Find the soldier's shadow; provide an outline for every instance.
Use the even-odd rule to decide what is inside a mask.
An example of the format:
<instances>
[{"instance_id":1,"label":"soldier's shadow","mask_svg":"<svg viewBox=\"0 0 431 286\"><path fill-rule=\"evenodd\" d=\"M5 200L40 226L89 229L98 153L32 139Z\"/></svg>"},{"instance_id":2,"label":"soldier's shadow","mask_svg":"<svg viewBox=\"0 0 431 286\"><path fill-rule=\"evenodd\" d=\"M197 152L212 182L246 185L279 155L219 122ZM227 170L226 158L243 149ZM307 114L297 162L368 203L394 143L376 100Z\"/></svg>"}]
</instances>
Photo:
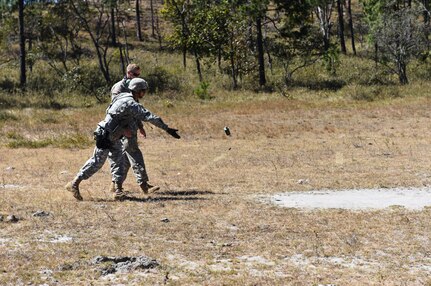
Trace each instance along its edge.
<instances>
[{"instance_id":1,"label":"soldier's shadow","mask_svg":"<svg viewBox=\"0 0 431 286\"><path fill-rule=\"evenodd\" d=\"M126 196L123 201L145 202L149 202L147 203L155 202L174 201L192 201L203 200L207 200L207 198L191 197L172 197L167 196L155 197L154 196L148 197L140 197Z\"/></svg>"},{"instance_id":2,"label":"soldier's shadow","mask_svg":"<svg viewBox=\"0 0 431 286\"><path fill-rule=\"evenodd\" d=\"M203 191L197 190L191 189L193 190L180 190L182 191L173 190L159 191L152 193L147 197L142 197L128 196L124 199L129 201L144 202L153 202L174 201L187 201L204 200L208 200L208 198L200 197L200 195L212 195L216 193L209 191Z\"/></svg>"},{"instance_id":3,"label":"soldier's shadow","mask_svg":"<svg viewBox=\"0 0 431 286\"><path fill-rule=\"evenodd\" d=\"M132 194L128 194L122 201L145 202L149 203L154 202L177 201L189 201L208 200L208 197L200 197L206 195L214 195L215 193L210 191L190 190L184 190L180 191L172 190L168 190L164 191L160 191L152 193L151 192L148 196L142 197L138 195L136 197ZM107 200L97 200L100 201L109 201Z\"/></svg>"},{"instance_id":4,"label":"soldier's shadow","mask_svg":"<svg viewBox=\"0 0 431 286\"><path fill-rule=\"evenodd\" d=\"M157 195L177 196L188 196L207 195L213 195L216 193L209 191L191 190L178 191L172 190L169 190L165 191L160 191L153 193Z\"/></svg>"}]
</instances>

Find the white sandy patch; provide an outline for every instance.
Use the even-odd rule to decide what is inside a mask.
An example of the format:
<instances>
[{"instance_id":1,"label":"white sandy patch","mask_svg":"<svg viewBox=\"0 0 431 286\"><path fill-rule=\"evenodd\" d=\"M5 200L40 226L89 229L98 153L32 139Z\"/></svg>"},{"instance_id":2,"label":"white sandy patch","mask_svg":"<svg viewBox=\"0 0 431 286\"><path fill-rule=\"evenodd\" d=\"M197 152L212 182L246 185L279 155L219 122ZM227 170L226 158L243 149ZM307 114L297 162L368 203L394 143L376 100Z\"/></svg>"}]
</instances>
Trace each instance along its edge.
<instances>
[{"instance_id":1,"label":"white sandy patch","mask_svg":"<svg viewBox=\"0 0 431 286\"><path fill-rule=\"evenodd\" d=\"M316 267L317 265L324 266L324 265L329 266L336 266L346 268L356 268L364 270L370 270L377 269L381 264L376 261L368 261L363 259L359 257L307 257L301 254L298 254L285 258L285 261L302 268L310 266L311 267Z\"/></svg>"},{"instance_id":2,"label":"white sandy patch","mask_svg":"<svg viewBox=\"0 0 431 286\"><path fill-rule=\"evenodd\" d=\"M6 242L9 242L10 240L11 239L4 238L0 238L0 246L2 246L6 244Z\"/></svg>"},{"instance_id":3,"label":"white sandy patch","mask_svg":"<svg viewBox=\"0 0 431 286\"><path fill-rule=\"evenodd\" d=\"M59 243L68 243L73 241L73 238L69 236L61 234L57 234L50 231L45 231L45 235L42 235L44 236L39 238L36 240L40 242Z\"/></svg>"},{"instance_id":4,"label":"white sandy patch","mask_svg":"<svg viewBox=\"0 0 431 286\"><path fill-rule=\"evenodd\" d=\"M400 206L412 210L420 210L431 205L431 188L425 187L423 188L403 188L381 189L374 189L334 190L321 190L305 192L292 192L273 195L268 199L275 204L284 207L294 208L315 209L320 208L324 209L329 208L336 208L354 210L377 209L381 209L393 206Z\"/></svg>"},{"instance_id":5,"label":"white sandy patch","mask_svg":"<svg viewBox=\"0 0 431 286\"><path fill-rule=\"evenodd\" d=\"M24 186L12 184L0 184L0 190L1 188L6 189L12 189L19 188L23 188Z\"/></svg>"},{"instance_id":6,"label":"white sandy patch","mask_svg":"<svg viewBox=\"0 0 431 286\"><path fill-rule=\"evenodd\" d=\"M266 259L266 258L259 256L239 256L238 259L245 262L246 264L251 265L259 265L274 266L275 264L274 262Z\"/></svg>"}]
</instances>

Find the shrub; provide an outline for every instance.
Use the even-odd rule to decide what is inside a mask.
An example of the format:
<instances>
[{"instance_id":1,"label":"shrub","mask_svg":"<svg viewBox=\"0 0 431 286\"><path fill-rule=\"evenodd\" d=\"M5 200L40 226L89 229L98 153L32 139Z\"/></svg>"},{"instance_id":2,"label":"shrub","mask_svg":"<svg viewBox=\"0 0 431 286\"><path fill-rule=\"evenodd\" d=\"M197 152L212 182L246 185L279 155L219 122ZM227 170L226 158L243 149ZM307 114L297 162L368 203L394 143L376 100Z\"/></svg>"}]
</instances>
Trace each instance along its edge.
<instances>
[{"instance_id":1,"label":"shrub","mask_svg":"<svg viewBox=\"0 0 431 286\"><path fill-rule=\"evenodd\" d=\"M19 119L17 117L13 115L8 112L4 111L0 111L0 121L14 120L15 121Z\"/></svg>"},{"instance_id":2,"label":"shrub","mask_svg":"<svg viewBox=\"0 0 431 286\"><path fill-rule=\"evenodd\" d=\"M12 80L8 78L3 78L5 79L0 80L0 89L10 92L11 92L16 89L16 84Z\"/></svg>"},{"instance_id":3,"label":"shrub","mask_svg":"<svg viewBox=\"0 0 431 286\"><path fill-rule=\"evenodd\" d=\"M401 97L400 92L397 86L382 86L380 85L362 86L355 85L350 88L351 92L351 97L355 100L372 101Z\"/></svg>"},{"instance_id":4,"label":"shrub","mask_svg":"<svg viewBox=\"0 0 431 286\"><path fill-rule=\"evenodd\" d=\"M173 74L168 72L165 68L159 66L154 68L154 69L144 76L149 85L149 93L153 93L171 90L177 91L181 91L180 83L179 79Z\"/></svg>"},{"instance_id":5,"label":"shrub","mask_svg":"<svg viewBox=\"0 0 431 286\"><path fill-rule=\"evenodd\" d=\"M7 147L12 148L42 148L50 146L61 148L85 148L90 146L94 144L93 140L88 136L79 133L68 135L64 135L54 138L46 138L38 140L25 139L22 135L12 132L8 132L10 133L6 134L7 138L12 140L6 144Z\"/></svg>"},{"instance_id":6,"label":"shrub","mask_svg":"<svg viewBox=\"0 0 431 286\"><path fill-rule=\"evenodd\" d=\"M209 83L205 82L200 82L197 88L194 89L194 94L198 96L198 98L202 99L203 100L207 100L211 99L211 96L210 96L208 91Z\"/></svg>"}]
</instances>

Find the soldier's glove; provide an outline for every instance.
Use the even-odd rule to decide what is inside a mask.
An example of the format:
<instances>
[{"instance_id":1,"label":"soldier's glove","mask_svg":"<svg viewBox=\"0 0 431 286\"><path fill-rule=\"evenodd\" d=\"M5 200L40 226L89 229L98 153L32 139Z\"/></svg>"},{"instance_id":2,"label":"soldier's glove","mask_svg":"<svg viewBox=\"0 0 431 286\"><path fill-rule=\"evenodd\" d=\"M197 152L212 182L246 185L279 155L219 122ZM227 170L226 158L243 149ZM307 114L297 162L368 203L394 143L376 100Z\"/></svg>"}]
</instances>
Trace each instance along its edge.
<instances>
[{"instance_id":1,"label":"soldier's glove","mask_svg":"<svg viewBox=\"0 0 431 286\"><path fill-rule=\"evenodd\" d=\"M178 130L173 128L168 128L166 131L168 134L177 139L180 139L181 138L179 134L178 133L177 134Z\"/></svg>"}]
</instances>

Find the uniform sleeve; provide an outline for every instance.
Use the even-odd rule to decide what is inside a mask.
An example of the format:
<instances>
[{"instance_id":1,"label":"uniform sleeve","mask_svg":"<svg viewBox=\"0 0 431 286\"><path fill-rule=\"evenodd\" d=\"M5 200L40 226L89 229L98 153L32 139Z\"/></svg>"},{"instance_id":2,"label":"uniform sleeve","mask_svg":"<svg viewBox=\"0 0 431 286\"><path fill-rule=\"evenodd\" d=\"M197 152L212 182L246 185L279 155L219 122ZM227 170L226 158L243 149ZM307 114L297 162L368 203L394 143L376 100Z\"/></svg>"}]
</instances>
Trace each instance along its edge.
<instances>
[{"instance_id":1,"label":"uniform sleeve","mask_svg":"<svg viewBox=\"0 0 431 286\"><path fill-rule=\"evenodd\" d=\"M118 94L126 92L129 92L128 85L130 81L130 79L124 78L122 80L113 85L113 86L111 89L111 100L113 100Z\"/></svg>"},{"instance_id":2,"label":"uniform sleeve","mask_svg":"<svg viewBox=\"0 0 431 286\"><path fill-rule=\"evenodd\" d=\"M166 130L168 129L168 125L164 123L162 119L148 110L144 108L141 104L137 103L135 103L130 107L131 111L132 112L134 117L140 121L148 122L161 129Z\"/></svg>"}]
</instances>

